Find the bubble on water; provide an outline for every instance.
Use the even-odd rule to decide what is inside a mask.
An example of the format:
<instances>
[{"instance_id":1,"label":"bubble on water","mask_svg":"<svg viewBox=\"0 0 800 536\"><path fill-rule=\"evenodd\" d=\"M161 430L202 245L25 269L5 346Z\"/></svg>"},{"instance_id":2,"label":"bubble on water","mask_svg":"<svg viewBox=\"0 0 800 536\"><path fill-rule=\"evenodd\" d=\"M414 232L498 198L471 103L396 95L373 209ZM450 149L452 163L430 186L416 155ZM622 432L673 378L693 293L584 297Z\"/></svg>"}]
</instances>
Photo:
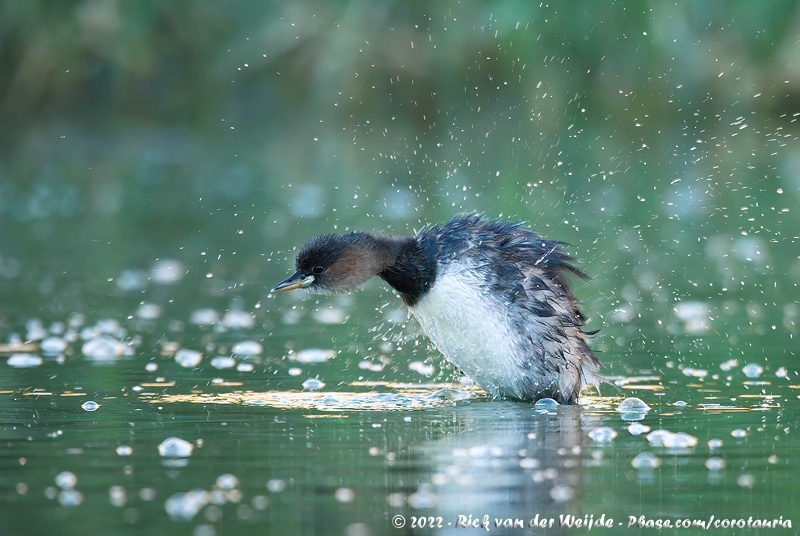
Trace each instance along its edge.
<instances>
[{"instance_id":1,"label":"bubble on water","mask_svg":"<svg viewBox=\"0 0 800 536\"><path fill-rule=\"evenodd\" d=\"M240 372L251 372L255 369L252 363L240 363L236 366L236 370Z\"/></svg>"},{"instance_id":2,"label":"bubble on water","mask_svg":"<svg viewBox=\"0 0 800 536\"><path fill-rule=\"evenodd\" d=\"M75 487L77 483L77 476L73 473L69 471L63 471L56 475L55 480L56 485L62 489L71 489Z\"/></svg>"},{"instance_id":3,"label":"bubble on water","mask_svg":"<svg viewBox=\"0 0 800 536\"><path fill-rule=\"evenodd\" d=\"M686 406L688 404L684 401L680 400L681 401L675 401L673 405L681 408Z\"/></svg>"},{"instance_id":4,"label":"bubble on water","mask_svg":"<svg viewBox=\"0 0 800 536\"><path fill-rule=\"evenodd\" d=\"M783 378L788 378L788 370L784 367L782 366L777 369L775 373L776 377Z\"/></svg>"},{"instance_id":5,"label":"bubble on water","mask_svg":"<svg viewBox=\"0 0 800 536\"><path fill-rule=\"evenodd\" d=\"M194 311L190 316L189 322L195 325L202 326L208 326L217 324L220 318L219 314L216 310L209 308L202 308Z\"/></svg>"},{"instance_id":6,"label":"bubble on water","mask_svg":"<svg viewBox=\"0 0 800 536\"><path fill-rule=\"evenodd\" d=\"M534 403L534 408L544 410L554 410L558 408L559 404L557 401L552 398L546 397L538 400Z\"/></svg>"},{"instance_id":7,"label":"bubble on water","mask_svg":"<svg viewBox=\"0 0 800 536\"><path fill-rule=\"evenodd\" d=\"M743 429L735 429L731 431L731 435L735 438L743 438L747 436L747 431Z\"/></svg>"},{"instance_id":8,"label":"bubble on water","mask_svg":"<svg viewBox=\"0 0 800 536\"><path fill-rule=\"evenodd\" d=\"M763 367L755 363L751 363L746 365L741 369L748 378L756 378L760 376L763 372Z\"/></svg>"},{"instance_id":9,"label":"bubble on water","mask_svg":"<svg viewBox=\"0 0 800 536\"><path fill-rule=\"evenodd\" d=\"M632 411L639 412L646 412L650 410L650 407L640 399L636 397L630 397L623 400L617 407L617 411L624 412Z\"/></svg>"},{"instance_id":10,"label":"bubble on water","mask_svg":"<svg viewBox=\"0 0 800 536\"><path fill-rule=\"evenodd\" d=\"M90 400L83 403L81 406L85 411L92 412L97 410L100 406L99 404L95 402Z\"/></svg>"},{"instance_id":11,"label":"bubble on water","mask_svg":"<svg viewBox=\"0 0 800 536\"><path fill-rule=\"evenodd\" d=\"M154 362L148 362L145 366L145 370L149 372L154 372L158 370L158 364Z\"/></svg>"},{"instance_id":12,"label":"bubble on water","mask_svg":"<svg viewBox=\"0 0 800 536\"><path fill-rule=\"evenodd\" d=\"M550 491L550 495L553 500L558 503L561 502L566 502L572 499L574 495L574 490L569 486L560 484L554 486Z\"/></svg>"},{"instance_id":13,"label":"bubble on water","mask_svg":"<svg viewBox=\"0 0 800 536\"><path fill-rule=\"evenodd\" d=\"M662 446L664 439L672 435L672 432L662 429L657 429L645 436L652 446Z\"/></svg>"},{"instance_id":14,"label":"bubble on water","mask_svg":"<svg viewBox=\"0 0 800 536\"><path fill-rule=\"evenodd\" d=\"M236 360L231 357L227 356L215 356L210 362L211 366L217 369L227 369L232 368L236 366Z\"/></svg>"},{"instance_id":15,"label":"bubble on water","mask_svg":"<svg viewBox=\"0 0 800 536\"><path fill-rule=\"evenodd\" d=\"M520 459L519 464L520 468L525 469L537 469L540 465L539 460L535 458L525 457Z\"/></svg>"},{"instance_id":16,"label":"bubble on water","mask_svg":"<svg viewBox=\"0 0 800 536\"><path fill-rule=\"evenodd\" d=\"M639 469L654 469L660 467L661 463L660 459L652 453L648 452L641 452L632 459L631 464L634 468Z\"/></svg>"},{"instance_id":17,"label":"bubble on water","mask_svg":"<svg viewBox=\"0 0 800 536\"><path fill-rule=\"evenodd\" d=\"M126 345L114 338L108 335L98 335L91 338L84 343L81 350L83 355L88 358L95 361L112 361L126 353Z\"/></svg>"},{"instance_id":18,"label":"bubble on water","mask_svg":"<svg viewBox=\"0 0 800 536\"><path fill-rule=\"evenodd\" d=\"M237 488L239 485L239 480L235 475L228 473L225 474L222 474L217 477L215 484L216 487L223 490L231 490Z\"/></svg>"},{"instance_id":19,"label":"bubble on water","mask_svg":"<svg viewBox=\"0 0 800 536\"><path fill-rule=\"evenodd\" d=\"M34 354L26 353L14 353L8 359L8 365L12 367L19 368L33 367L41 365L43 361L42 357Z\"/></svg>"},{"instance_id":20,"label":"bubble on water","mask_svg":"<svg viewBox=\"0 0 800 536\"><path fill-rule=\"evenodd\" d=\"M210 501L210 494L204 490L197 489L183 493L175 493L166 500L165 505L165 509L169 517L174 521L191 521Z\"/></svg>"},{"instance_id":21,"label":"bubble on water","mask_svg":"<svg viewBox=\"0 0 800 536\"><path fill-rule=\"evenodd\" d=\"M723 443L724 442L720 439L716 438L713 438L708 440L707 444L710 450L711 449L716 449L722 447Z\"/></svg>"},{"instance_id":22,"label":"bubble on water","mask_svg":"<svg viewBox=\"0 0 800 536\"><path fill-rule=\"evenodd\" d=\"M68 347L68 342L64 338L55 336L43 339L40 346L41 351L46 354L59 354L64 352Z\"/></svg>"},{"instance_id":23,"label":"bubble on water","mask_svg":"<svg viewBox=\"0 0 800 536\"><path fill-rule=\"evenodd\" d=\"M224 316L222 320L222 324L229 329L248 329L253 327L255 323L255 319L251 313L239 310L229 310Z\"/></svg>"},{"instance_id":24,"label":"bubble on water","mask_svg":"<svg viewBox=\"0 0 800 536\"><path fill-rule=\"evenodd\" d=\"M720 364L720 369L723 371L729 371L731 370L738 365L738 360L734 359L730 359Z\"/></svg>"},{"instance_id":25,"label":"bubble on water","mask_svg":"<svg viewBox=\"0 0 800 536\"><path fill-rule=\"evenodd\" d=\"M698 442L697 438L684 432L679 432L662 437L662 445L667 448L684 449L696 446Z\"/></svg>"},{"instance_id":26,"label":"bubble on water","mask_svg":"<svg viewBox=\"0 0 800 536\"><path fill-rule=\"evenodd\" d=\"M330 325L337 324L343 324L347 318L347 316L343 310L339 308L324 308L318 309L313 313L313 317L318 323Z\"/></svg>"},{"instance_id":27,"label":"bubble on water","mask_svg":"<svg viewBox=\"0 0 800 536\"><path fill-rule=\"evenodd\" d=\"M194 350L184 348L177 351L174 358L175 360L180 366L188 368L194 368L201 362L202 356L201 352Z\"/></svg>"},{"instance_id":28,"label":"bubble on water","mask_svg":"<svg viewBox=\"0 0 800 536\"><path fill-rule=\"evenodd\" d=\"M287 373L291 376L299 376L304 371L300 368L296 367L293 367L288 369Z\"/></svg>"},{"instance_id":29,"label":"bubble on water","mask_svg":"<svg viewBox=\"0 0 800 536\"><path fill-rule=\"evenodd\" d=\"M617 410L621 415L622 420L633 421L642 420L650 409L650 407L640 399L636 397L629 397L624 400L618 405Z\"/></svg>"},{"instance_id":30,"label":"bubble on water","mask_svg":"<svg viewBox=\"0 0 800 536\"><path fill-rule=\"evenodd\" d=\"M305 349L298 352L289 354L289 358L302 363L309 363L324 362L336 356L336 351L323 349L309 348L311 349Z\"/></svg>"},{"instance_id":31,"label":"bubble on water","mask_svg":"<svg viewBox=\"0 0 800 536\"><path fill-rule=\"evenodd\" d=\"M750 474L741 474L737 479L737 484L742 487L752 488L755 484L755 477Z\"/></svg>"},{"instance_id":32,"label":"bubble on water","mask_svg":"<svg viewBox=\"0 0 800 536\"><path fill-rule=\"evenodd\" d=\"M255 341L248 340L237 343L233 345L232 352L237 355L244 356L246 355L249 356L261 354L263 350L263 348L261 344Z\"/></svg>"},{"instance_id":33,"label":"bubble on water","mask_svg":"<svg viewBox=\"0 0 800 536\"><path fill-rule=\"evenodd\" d=\"M705 462L705 466L708 470L713 471L718 471L724 469L726 465L724 459L720 457L710 457Z\"/></svg>"},{"instance_id":34,"label":"bubble on water","mask_svg":"<svg viewBox=\"0 0 800 536\"><path fill-rule=\"evenodd\" d=\"M136 316L141 319L146 320L153 320L159 318L161 314L161 308L159 305L147 302L140 304L136 311Z\"/></svg>"},{"instance_id":35,"label":"bubble on water","mask_svg":"<svg viewBox=\"0 0 800 536\"><path fill-rule=\"evenodd\" d=\"M116 447L116 454L120 456L127 456L131 455L133 451L132 447L131 447L127 445L121 445Z\"/></svg>"},{"instance_id":36,"label":"bubble on water","mask_svg":"<svg viewBox=\"0 0 800 536\"><path fill-rule=\"evenodd\" d=\"M194 446L193 444L183 439L176 437L171 437L164 440L158 447L159 454L163 457L178 458L182 458L189 457L192 453Z\"/></svg>"},{"instance_id":37,"label":"bubble on water","mask_svg":"<svg viewBox=\"0 0 800 536\"><path fill-rule=\"evenodd\" d=\"M650 431L650 427L639 423L631 423L627 428L629 432L633 435L640 435L646 433Z\"/></svg>"},{"instance_id":38,"label":"bubble on water","mask_svg":"<svg viewBox=\"0 0 800 536\"><path fill-rule=\"evenodd\" d=\"M603 426L594 429L589 432L588 435L593 441L600 443L604 443L611 442L617 436L617 432L611 428Z\"/></svg>"},{"instance_id":39,"label":"bubble on water","mask_svg":"<svg viewBox=\"0 0 800 536\"><path fill-rule=\"evenodd\" d=\"M302 385L304 389L309 390L317 390L322 389L325 385L325 383L318 379L314 378L310 378L304 381Z\"/></svg>"},{"instance_id":40,"label":"bubble on water","mask_svg":"<svg viewBox=\"0 0 800 536\"><path fill-rule=\"evenodd\" d=\"M346 503L352 502L355 497L355 493L353 489L345 487L340 487L335 490L334 495L335 499L339 502Z\"/></svg>"},{"instance_id":41,"label":"bubble on water","mask_svg":"<svg viewBox=\"0 0 800 536\"><path fill-rule=\"evenodd\" d=\"M266 487L270 492L276 493L280 493L286 489L286 482L281 479L276 478L268 480Z\"/></svg>"},{"instance_id":42,"label":"bubble on water","mask_svg":"<svg viewBox=\"0 0 800 536\"><path fill-rule=\"evenodd\" d=\"M180 261L172 259L163 259L155 262L151 271L151 278L155 283L164 284L173 284L180 280L184 274L184 269L183 265Z\"/></svg>"}]
</instances>

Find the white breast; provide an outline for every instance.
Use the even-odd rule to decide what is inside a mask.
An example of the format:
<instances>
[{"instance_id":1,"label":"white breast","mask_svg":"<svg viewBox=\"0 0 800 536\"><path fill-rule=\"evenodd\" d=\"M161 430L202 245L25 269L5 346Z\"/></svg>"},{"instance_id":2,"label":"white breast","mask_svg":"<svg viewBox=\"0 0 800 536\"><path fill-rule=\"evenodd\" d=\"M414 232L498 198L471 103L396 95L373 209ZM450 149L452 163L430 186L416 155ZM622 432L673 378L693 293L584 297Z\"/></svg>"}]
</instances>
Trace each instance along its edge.
<instances>
[{"instance_id":1,"label":"white breast","mask_svg":"<svg viewBox=\"0 0 800 536\"><path fill-rule=\"evenodd\" d=\"M451 263L439 273L432 288L411 310L429 337L446 358L459 368L492 396L505 396L522 397L521 373L523 358L514 344L514 339L506 305L499 299L488 292L485 283L472 263Z\"/></svg>"}]
</instances>

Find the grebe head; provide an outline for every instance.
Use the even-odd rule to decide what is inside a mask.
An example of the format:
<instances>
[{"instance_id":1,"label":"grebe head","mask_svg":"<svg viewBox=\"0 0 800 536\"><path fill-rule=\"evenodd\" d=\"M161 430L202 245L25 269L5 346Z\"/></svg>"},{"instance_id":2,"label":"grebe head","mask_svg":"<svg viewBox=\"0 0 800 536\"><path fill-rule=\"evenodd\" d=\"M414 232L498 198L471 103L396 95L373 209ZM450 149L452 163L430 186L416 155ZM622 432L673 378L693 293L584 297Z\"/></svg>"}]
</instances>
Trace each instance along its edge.
<instances>
[{"instance_id":1,"label":"grebe head","mask_svg":"<svg viewBox=\"0 0 800 536\"><path fill-rule=\"evenodd\" d=\"M273 293L303 288L315 293L342 293L351 291L377 274L388 264L392 262L389 240L385 237L376 237L362 232L353 232L349 234L324 234L309 241L300 250L296 259L296 272L273 288Z\"/></svg>"}]
</instances>

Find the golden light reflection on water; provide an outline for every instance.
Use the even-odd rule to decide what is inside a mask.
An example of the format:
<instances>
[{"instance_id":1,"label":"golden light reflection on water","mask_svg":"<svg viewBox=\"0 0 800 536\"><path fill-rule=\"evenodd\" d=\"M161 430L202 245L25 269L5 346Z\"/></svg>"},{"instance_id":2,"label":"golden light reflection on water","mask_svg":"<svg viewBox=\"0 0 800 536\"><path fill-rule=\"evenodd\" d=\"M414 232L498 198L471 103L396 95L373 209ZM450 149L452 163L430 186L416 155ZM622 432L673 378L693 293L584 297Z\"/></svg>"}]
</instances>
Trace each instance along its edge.
<instances>
[{"instance_id":1,"label":"golden light reflection on water","mask_svg":"<svg viewBox=\"0 0 800 536\"><path fill-rule=\"evenodd\" d=\"M351 386L389 389L391 390L357 392L353 391L333 392L303 391L271 391L261 392L249 390L224 393L209 393L197 392L185 394L164 394L144 393L139 397L144 401L161 404L179 403L223 404L251 405L285 409L312 409L320 411L361 410L400 410L427 409L453 403L462 400L479 398L485 396L483 392L478 390L465 390L456 384L413 384L386 382L353 382Z\"/></svg>"}]
</instances>

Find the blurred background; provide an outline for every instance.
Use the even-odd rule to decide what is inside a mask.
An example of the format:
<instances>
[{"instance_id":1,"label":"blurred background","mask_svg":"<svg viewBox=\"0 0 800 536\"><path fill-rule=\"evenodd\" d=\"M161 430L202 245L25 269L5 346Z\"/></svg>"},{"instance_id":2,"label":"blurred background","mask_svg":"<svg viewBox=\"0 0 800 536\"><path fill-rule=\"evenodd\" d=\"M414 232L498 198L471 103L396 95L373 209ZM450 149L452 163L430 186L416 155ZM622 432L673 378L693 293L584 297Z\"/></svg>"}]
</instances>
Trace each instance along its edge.
<instances>
[{"instance_id":1,"label":"blurred background","mask_svg":"<svg viewBox=\"0 0 800 536\"><path fill-rule=\"evenodd\" d=\"M165 265L185 287L168 293L168 300L238 302L252 309L291 268L295 249L315 233L356 229L406 234L466 210L526 221L539 232L565 243L595 280L578 290L598 328L618 321L635 325L634 335L670 317L677 302L719 300L712 317L747 302L768 318L760 329L783 323L793 331L797 307L785 292L797 292L800 167L797 120L800 113L800 11L795 1L709 3L618 2L592 6L522 2L149 2L125 3L109 0L51 3L32 0L0 6L0 282L2 319L9 325L32 314L56 317L82 309L127 316L108 297L129 294L139 299ZM753 325L744 305L714 330L726 337Z\"/></svg>"},{"instance_id":2,"label":"blurred background","mask_svg":"<svg viewBox=\"0 0 800 536\"><path fill-rule=\"evenodd\" d=\"M800 265L800 4L787 0L722 2L334 1L24 1L0 3L0 444L0 468L7 484L0 508L0 533L235 534L385 534L393 514L454 516L466 512L521 517L561 514L701 518L755 516L789 519L797 503L797 338ZM270 295L269 289L292 272L296 249L314 234L354 229L406 235L467 210L520 221L566 247L592 279L573 283L612 383L580 406L548 411L441 387L455 377L386 285L376 280L344 296ZM630 417L615 411L622 396L639 396L654 410ZM649 428L685 432L679 444L644 439ZM163 453L177 437L183 453Z\"/></svg>"}]
</instances>

